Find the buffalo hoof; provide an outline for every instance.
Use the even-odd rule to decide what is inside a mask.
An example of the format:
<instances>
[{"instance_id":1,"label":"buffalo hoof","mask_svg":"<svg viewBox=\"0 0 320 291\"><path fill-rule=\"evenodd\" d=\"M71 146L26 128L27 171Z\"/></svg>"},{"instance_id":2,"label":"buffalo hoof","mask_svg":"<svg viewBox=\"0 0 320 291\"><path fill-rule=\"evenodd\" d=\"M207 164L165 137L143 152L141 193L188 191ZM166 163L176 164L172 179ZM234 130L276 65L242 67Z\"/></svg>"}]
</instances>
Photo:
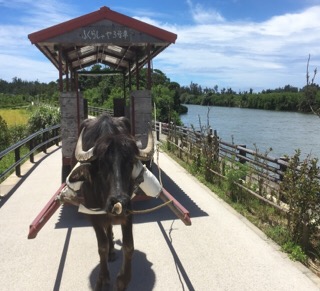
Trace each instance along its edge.
<instances>
[{"instance_id":1,"label":"buffalo hoof","mask_svg":"<svg viewBox=\"0 0 320 291\"><path fill-rule=\"evenodd\" d=\"M125 291L127 287L130 280L125 275L121 274L120 273L117 277L116 283L114 287L114 290L112 291Z\"/></svg>"},{"instance_id":2,"label":"buffalo hoof","mask_svg":"<svg viewBox=\"0 0 320 291\"><path fill-rule=\"evenodd\" d=\"M110 290L110 284L109 280L105 281L107 280L98 280L96 283L95 288L94 286L94 291L97 291Z\"/></svg>"}]
</instances>

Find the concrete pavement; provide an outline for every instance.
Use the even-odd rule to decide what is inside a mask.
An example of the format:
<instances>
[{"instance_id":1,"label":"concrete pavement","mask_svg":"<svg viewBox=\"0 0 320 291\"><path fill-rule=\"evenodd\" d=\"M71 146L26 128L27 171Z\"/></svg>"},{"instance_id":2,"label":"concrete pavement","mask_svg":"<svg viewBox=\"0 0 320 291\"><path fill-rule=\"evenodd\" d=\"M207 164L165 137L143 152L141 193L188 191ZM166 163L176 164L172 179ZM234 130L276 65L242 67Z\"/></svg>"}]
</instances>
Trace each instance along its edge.
<instances>
[{"instance_id":1,"label":"concrete pavement","mask_svg":"<svg viewBox=\"0 0 320 291\"><path fill-rule=\"evenodd\" d=\"M186 226L172 214L167 207L154 213L135 216L134 229L135 251L133 262L133 278L127 290L149 291L177 290L234 290L313 291L320 290L320 279L299 263L293 262L256 228L217 197L165 154L160 153L159 161L162 171L163 186L173 195L190 211L192 226ZM36 164L26 165L32 171L25 180L12 177L0 185L0 195L9 194L0 201L0 248L1 252L0 289L5 291L26 290L91 290L98 273L98 258L95 234L84 216L78 213L74 206L62 206L32 241L27 239L29 225L59 187L61 178L61 149L51 148L51 153L37 157ZM110 264L111 278L115 278L121 262L121 233L119 225L114 227L118 260ZM155 199L134 203L135 209L144 209L162 203ZM155 174L157 170L154 164Z\"/></svg>"}]
</instances>

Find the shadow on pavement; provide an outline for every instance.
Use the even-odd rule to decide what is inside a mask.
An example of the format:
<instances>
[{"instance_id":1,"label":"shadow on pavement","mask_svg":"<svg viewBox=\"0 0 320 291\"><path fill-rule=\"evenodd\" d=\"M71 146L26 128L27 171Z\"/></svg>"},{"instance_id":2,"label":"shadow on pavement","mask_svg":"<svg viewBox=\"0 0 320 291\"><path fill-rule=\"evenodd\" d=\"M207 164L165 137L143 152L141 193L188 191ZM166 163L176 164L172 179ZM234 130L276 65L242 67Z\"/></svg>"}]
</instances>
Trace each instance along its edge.
<instances>
[{"instance_id":1,"label":"shadow on pavement","mask_svg":"<svg viewBox=\"0 0 320 291\"><path fill-rule=\"evenodd\" d=\"M208 216L208 214L201 209L199 207L164 171L161 171L161 174L163 186L179 203L189 211L191 220L192 222L192 218L199 217ZM135 215L134 219L134 223L158 222L159 221L178 219L174 214L168 207L165 207L150 213ZM147 199L133 202L133 210L139 210L152 208L163 203L160 199L147 198ZM158 178L159 174L158 168L153 164L152 170L153 174Z\"/></svg>"},{"instance_id":2,"label":"shadow on pavement","mask_svg":"<svg viewBox=\"0 0 320 291\"><path fill-rule=\"evenodd\" d=\"M91 224L87 216L83 214L78 212L78 207L71 205L65 204L60 207L60 213L59 218L55 226L55 228L59 229L62 228L70 228L70 227L74 228L79 227L86 227L90 226L91 228Z\"/></svg>"},{"instance_id":3,"label":"shadow on pavement","mask_svg":"<svg viewBox=\"0 0 320 291\"><path fill-rule=\"evenodd\" d=\"M165 189L189 211L191 219L198 217L208 216L208 214L199 208L199 206L176 184L165 172L161 171L162 182ZM58 222L56 224L56 228L83 227L91 226L90 222L85 215L78 213L78 208L72 205L63 205L60 209L60 214ZM172 211L167 207L165 207L149 213L143 214L136 214L134 217L134 223L144 223L178 219ZM161 199L157 199L146 197L141 200L138 199L132 203L134 210L141 210L153 208L163 203ZM159 177L158 169L154 164L152 170L152 171L156 177Z\"/></svg>"},{"instance_id":4,"label":"shadow on pavement","mask_svg":"<svg viewBox=\"0 0 320 291\"><path fill-rule=\"evenodd\" d=\"M42 162L48 157L52 154L61 149L61 148L59 145L57 148L52 150L46 154L38 160L32 164L33 165L29 168L25 174L23 174L16 178L17 179L17 183L2 197L0 199L0 208L6 203L15 192L23 183L36 169L40 164ZM0 194L3 195L3 193Z\"/></svg>"},{"instance_id":5,"label":"shadow on pavement","mask_svg":"<svg viewBox=\"0 0 320 291\"><path fill-rule=\"evenodd\" d=\"M60 285L65 263L66 255L68 250L72 229L78 227L86 227L91 226L89 219L84 215L78 212L78 208L71 205L63 205L60 209L60 213L56 228L67 228L68 231L57 274L54 290L59 290ZM153 289L156 278L154 271L152 269L152 263L147 260L146 254L136 249L134 253L134 258L132 262L132 279L127 290L135 290L148 291ZM167 206L153 212L134 216L134 223L141 223L156 222L163 234L174 258L177 269L179 269L186 284L190 290L194 290L192 285L173 247L168 239L162 226L160 221L169 220L174 220L178 219L172 211ZM188 210L191 218L207 216L209 215L201 209L163 170L161 174L164 188ZM109 287L107 285L105 290L112 290L112 286L120 269L122 261L122 251L116 248L116 253L117 257L116 261L109 264L111 283ZM163 203L161 199L146 198L148 199L133 201L133 209L138 210L152 208ZM99 264L91 271L89 278L90 284L93 289L99 273ZM152 170L155 176L158 177L158 168L154 165ZM115 242L121 247L121 243L119 240ZM97 262L98 260L98 251L97 253Z\"/></svg>"},{"instance_id":6,"label":"shadow on pavement","mask_svg":"<svg viewBox=\"0 0 320 291\"><path fill-rule=\"evenodd\" d=\"M153 290L156 278L154 271L151 269L152 263L147 260L146 254L136 249L135 249L133 258L132 263L132 278L126 291L137 291L135 290L144 291L149 291ZM105 290L112 290L113 284L115 284L117 275L121 267L123 255L121 250L116 249L116 260L113 262L109 262L108 267L109 265L110 278L111 282L110 286L105 286ZM94 289L95 284L98 277L99 271L99 264L92 270L89 278L92 289ZM121 241L116 241L115 243L121 246ZM98 254L97 259L98 261Z\"/></svg>"}]
</instances>

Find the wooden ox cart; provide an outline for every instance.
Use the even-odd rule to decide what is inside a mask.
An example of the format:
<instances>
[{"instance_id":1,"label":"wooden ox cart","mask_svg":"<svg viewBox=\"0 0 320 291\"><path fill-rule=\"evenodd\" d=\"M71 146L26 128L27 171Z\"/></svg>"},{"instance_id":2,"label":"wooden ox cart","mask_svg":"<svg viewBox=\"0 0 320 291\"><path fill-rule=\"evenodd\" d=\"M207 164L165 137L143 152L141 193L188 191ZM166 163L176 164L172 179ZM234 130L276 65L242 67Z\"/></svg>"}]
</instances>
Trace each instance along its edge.
<instances>
[{"instance_id":1,"label":"wooden ox cart","mask_svg":"<svg viewBox=\"0 0 320 291\"><path fill-rule=\"evenodd\" d=\"M96 11L59 24L33 33L28 36L30 40L52 63L59 71L60 108L61 114L62 160L62 184L30 226L29 238L34 238L46 222L60 206L61 191L66 187L66 179L73 167L72 160L72 155L80 133L80 125L85 118L86 106L79 85L78 74L89 74L93 73L84 69L95 64L108 65L109 73L123 75L123 96L115 101L114 116L127 116L131 122L132 134L143 147L146 142L147 134L146 124L151 124L151 78L152 74L151 61L155 57L176 40L177 35L165 30L118 13L107 7L103 7ZM165 202L172 201L168 206L185 224L190 225L189 212L163 188L159 197ZM140 91L140 70L147 66L147 85ZM136 80L135 91L131 89L132 80ZM80 204L76 201L68 201L74 204ZM130 92L130 97L126 97L126 92Z\"/></svg>"}]
</instances>

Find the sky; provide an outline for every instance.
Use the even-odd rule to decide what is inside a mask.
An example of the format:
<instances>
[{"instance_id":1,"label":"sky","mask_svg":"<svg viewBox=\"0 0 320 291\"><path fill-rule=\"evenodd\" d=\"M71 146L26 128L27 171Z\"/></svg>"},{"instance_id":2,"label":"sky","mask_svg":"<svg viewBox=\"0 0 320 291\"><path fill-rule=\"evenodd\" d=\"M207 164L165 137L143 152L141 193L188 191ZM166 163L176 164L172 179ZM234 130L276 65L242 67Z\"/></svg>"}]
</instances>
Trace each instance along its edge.
<instances>
[{"instance_id":1,"label":"sky","mask_svg":"<svg viewBox=\"0 0 320 291\"><path fill-rule=\"evenodd\" d=\"M50 82L58 79L58 71L52 64L28 39L28 34L97 10L102 6L106 6L113 10L177 34L177 41L157 56L153 61L153 67L162 71L173 81L187 87L192 82L202 86L212 88L217 85L219 89L228 88L241 92L248 91L252 88L254 92L282 87L289 85L301 88L306 85L306 72L308 57L311 56L309 69L310 73L320 66L320 0L169 0L154 1L146 0L111 0L107 1L61 0L36 1L32 0L0 0L0 79L11 81L15 77L29 81ZM318 74L315 81L320 83Z\"/></svg>"}]
</instances>

